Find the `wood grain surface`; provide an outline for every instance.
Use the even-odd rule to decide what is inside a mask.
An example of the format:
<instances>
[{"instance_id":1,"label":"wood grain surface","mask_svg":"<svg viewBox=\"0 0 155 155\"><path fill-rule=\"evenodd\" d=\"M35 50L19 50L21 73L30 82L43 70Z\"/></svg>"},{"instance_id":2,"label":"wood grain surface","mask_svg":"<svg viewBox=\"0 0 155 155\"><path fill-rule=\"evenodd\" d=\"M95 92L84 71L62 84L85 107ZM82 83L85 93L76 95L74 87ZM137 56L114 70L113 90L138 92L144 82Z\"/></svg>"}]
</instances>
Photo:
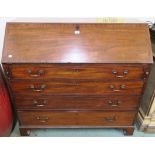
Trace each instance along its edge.
<instances>
[{"instance_id":1,"label":"wood grain surface","mask_svg":"<svg viewBox=\"0 0 155 155\"><path fill-rule=\"evenodd\" d=\"M129 82L111 82L91 81L81 81L77 80L63 81L58 80L60 81L41 82L29 81L22 82L24 81L12 82L11 83L11 88L14 94L21 94L34 95L41 94L39 95L50 94L60 94L58 95L65 94L73 94L71 95L79 94L88 95L86 94L93 95L102 95L106 94L106 95L110 94L115 95L141 95L143 87L143 81ZM110 88L113 86L115 88ZM123 86L126 88L121 88Z\"/></svg>"},{"instance_id":2,"label":"wood grain surface","mask_svg":"<svg viewBox=\"0 0 155 155\"><path fill-rule=\"evenodd\" d=\"M77 111L57 111L51 112L53 111L48 112L44 111L44 112L34 112L29 111L25 112L20 112L19 110L18 114L19 120L21 125L49 125L47 126L54 125L63 126L67 125L74 126L88 126L120 126L129 126L133 125L133 120L135 117L136 112L135 111L125 112L105 112L85 111L81 111L83 112Z\"/></svg>"},{"instance_id":3,"label":"wood grain surface","mask_svg":"<svg viewBox=\"0 0 155 155\"><path fill-rule=\"evenodd\" d=\"M73 96L67 95L62 95L64 96L58 95L54 95L46 96L48 95L42 96L38 95L34 96L33 95L27 96L26 97L21 95L15 95L15 100L16 108L19 110L32 110L30 109L39 110L95 110L135 110L137 109L140 98L140 96L128 96L124 97L124 95L118 96L111 95L107 96L89 96L77 95L79 96L71 95Z\"/></svg>"},{"instance_id":4,"label":"wood grain surface","mask_svg":"<svg viewBox=\"0 0 155 155\"><path fill-rule=\"evenodd\" d=\"M58 128L75 127L79 128L90 127L96 128L101 127L114 127L124 129L125 134L132 135L134 130L134 125L135 117L137 113L141 97L144 91L149 74L152 61L152 53L149 33L147 24L90 24L80 23L75 24L53 23L7 23L3 50L2 63L8 86L17 112L20 125L20 129L21 135L29 135L31 128Z\"/></svg>"},{"instance_id":5,"label":"wood grain surface","mask_svg":"<svg viewBox=\"0 0 155 155\"><path fill-rule=\"evenodd\" d=\"M5 41L4 46L4 50L2 58L2 62L13 63L39 63L37 62L46 63L152 63L152 52L149 33L147 24L95 24L63 24L27 23L7 23L6 28ZM77 26L81 34L75 34L77 30Z\"/></svg>"},{"instance_id":6,"label":"wood grain surface","mask_svg":"<svg viewBox=\"0 0 155 155\"><path fill-rule=\"evenodd\" d=\"M103 80L115 80L113 81L120 80L143 80L145 75L145 71L144 68L148 67L147 65L129 64L12 64L14 65L10 65L10 71L11 79L24 79L31 80L29 79L39 80L60 79L89 79L94 80L98 79Z\"/></svg>"}]
</instances>

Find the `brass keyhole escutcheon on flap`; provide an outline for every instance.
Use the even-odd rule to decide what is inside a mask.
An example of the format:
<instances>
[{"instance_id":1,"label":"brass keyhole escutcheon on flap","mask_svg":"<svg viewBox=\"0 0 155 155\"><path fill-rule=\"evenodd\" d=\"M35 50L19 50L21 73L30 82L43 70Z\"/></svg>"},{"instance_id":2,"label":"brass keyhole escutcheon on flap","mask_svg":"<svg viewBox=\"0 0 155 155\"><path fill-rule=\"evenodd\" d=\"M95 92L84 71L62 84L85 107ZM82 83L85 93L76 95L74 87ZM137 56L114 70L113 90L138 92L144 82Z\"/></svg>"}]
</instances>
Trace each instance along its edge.
<instances>
[{"instance_id":1,"label":"brass keyhole escutcheon on flap","mask_svg":"<svg viewBox=\"0 0 155 155\"><path fill-rule=\"evenodd\" d=\"M75 27L74 33L75 35L79 35L80 33L80 27L81 26L77 25Z\"/></svg>"}]
</instances>

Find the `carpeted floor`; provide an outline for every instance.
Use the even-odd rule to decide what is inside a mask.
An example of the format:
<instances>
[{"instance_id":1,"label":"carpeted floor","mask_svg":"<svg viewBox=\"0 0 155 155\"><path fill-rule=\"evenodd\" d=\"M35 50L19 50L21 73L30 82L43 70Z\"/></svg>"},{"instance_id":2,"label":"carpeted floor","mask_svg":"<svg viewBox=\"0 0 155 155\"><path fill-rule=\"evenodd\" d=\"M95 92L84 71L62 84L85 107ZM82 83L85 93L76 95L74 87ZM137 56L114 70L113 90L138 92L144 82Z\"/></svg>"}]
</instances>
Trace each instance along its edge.
<instances>
[{"instance_id":1,"label":"carpeted floor","mask_svg":"<svg viewBox=\"0 0 155 155\"><path fill-rule=\"evenodd\" d=\"M123 133L121 129L39 129L41 130L36 130L31 132L30 137L124 137ZM137 130L137 127L134 132L133 137L155 137L155 132L154 134L150 133L145 133ZM20 135L18 127L18 123L17 122L16 126L11 135L11 137L19 137Z\"/></svg>"}]
</instances>

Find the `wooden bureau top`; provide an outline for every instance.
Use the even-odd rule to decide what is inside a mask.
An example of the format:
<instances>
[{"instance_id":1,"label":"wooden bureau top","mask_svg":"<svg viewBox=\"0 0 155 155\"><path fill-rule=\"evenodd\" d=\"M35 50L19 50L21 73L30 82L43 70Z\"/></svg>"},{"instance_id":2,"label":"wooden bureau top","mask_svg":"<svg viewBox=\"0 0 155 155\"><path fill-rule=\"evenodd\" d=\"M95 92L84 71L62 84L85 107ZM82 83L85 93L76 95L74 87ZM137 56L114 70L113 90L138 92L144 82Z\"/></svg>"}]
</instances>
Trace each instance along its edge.
<instances>
[{"instance_id":1,"label":"wooden bureau top","mask_svg":"<svg viewBox=\"0 0 155 155\"><path fill-rule=\"evenodd\" d=\"M2 63L152 63L152 53L149 33L147 24L98 24L92 23L87 24L81 23L77 24L49 23L7 23L3 50Z\"/></svg>"}]
</instances>

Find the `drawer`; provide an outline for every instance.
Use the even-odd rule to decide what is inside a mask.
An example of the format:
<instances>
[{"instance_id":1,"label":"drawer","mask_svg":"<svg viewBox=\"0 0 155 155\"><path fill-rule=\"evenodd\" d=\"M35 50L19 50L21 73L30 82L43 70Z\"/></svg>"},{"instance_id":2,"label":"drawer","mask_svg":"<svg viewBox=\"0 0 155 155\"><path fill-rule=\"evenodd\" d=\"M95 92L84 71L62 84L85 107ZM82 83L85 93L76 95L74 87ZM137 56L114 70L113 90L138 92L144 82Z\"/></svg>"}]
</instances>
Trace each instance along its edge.
<instances>
[{"instance_id":1,"label":"drawer","mask_svg":"<svg viewBox=\"0 0 155 155\"><path fill-rule=\"evenodd\" d=\"M133 109L137 109L140 97L141 96L103 96L105 97L93 96L60 96L56 95L50 96L26 96L17 96L19 95L15 96L15 101L17 109L21 109L25 110L26 109L34 109L43 110L48 109L63 110L67 109L65 110L81 110L85 109L90 110L96 109L97 110L101 110L105 109L112 110L125 109L123 110Z\"/></svg>"},{"instance_id":2,"label":"drawer","mask_svg":"<svg viewBox=\"0 0 155 155\"><path fill-rule=\"evenodd\" d=\"M52 80L48 82L24 81L26 82L20 81L17 82L11 81L11 87L14 93L17 94L33 95L40 94L85 94L110 94L114 95L123 94L129 95L132 94L136 94L138 95L142 93L143 83L143 81L133 81L135 82L130 81L126 82L127 81L121 82L112 82L92 81L71 81L73 80L67 81L52 81Z\"/></svg>"},{"instance_id":3,"label":"drawer","mask_svg":"<svg viewBox=\"0 0 155 155\"><path fill-rule=\"evenodd\" d=\"M15 65L15 64L10 66L10 75L12 79L103 79L101 80L108 79L112 80L127 79L143 79L144 75L144 71L142 65L128 65L122 64L124 65L104 64L60 64L40 65L42 64L34 65L25 65L19 64L21 65Z\"/></svg>"},{"instance_id":4,"label":"drawer","mask_svg":"<svg viewBox=\"0 0 155 155\"><path fill-rule=\"evenodd\" d=\"M92 111L53 111L44 112L28 111L26 112L20 111L19 110L18 115L20 121L20 125L31 126L35 125L42 126L48 125L49 126L94 126L128 126L133 125L133 123L135 116L136 112L134 111L126 112L128 111L120 112L106 112L102 111L98 112Z\"/></svg>"}]
</instances>

